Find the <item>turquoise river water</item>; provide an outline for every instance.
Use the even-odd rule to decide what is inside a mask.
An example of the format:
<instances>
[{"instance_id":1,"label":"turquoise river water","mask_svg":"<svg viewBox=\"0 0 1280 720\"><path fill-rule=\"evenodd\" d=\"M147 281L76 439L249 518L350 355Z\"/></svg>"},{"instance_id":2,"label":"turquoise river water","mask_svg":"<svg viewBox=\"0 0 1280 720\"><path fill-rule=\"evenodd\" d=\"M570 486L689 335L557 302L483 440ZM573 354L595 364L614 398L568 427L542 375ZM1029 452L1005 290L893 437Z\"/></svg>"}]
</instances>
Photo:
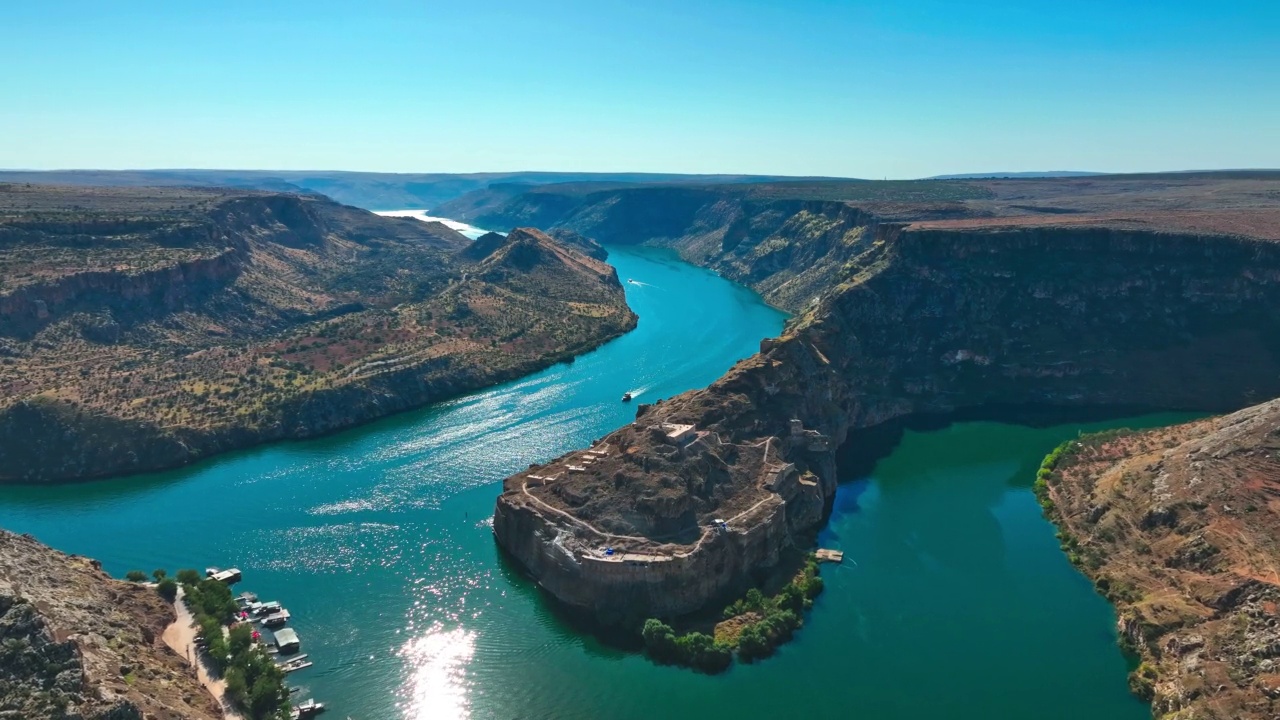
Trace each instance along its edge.
<instances>
[{"instance_id":1,"label":"turquoise river water","mask_svg":"<svg viewBox=\"0 0 1280 720\"><path fill-rule=\"evenodd\" d=\"M1126 662L1115 644L1113 611L1068 564L1028 489L1041 456L1079 427L1034 428L970 422L931 432L911 433L866 477L846 479L821 543L846 550L844 565L825 567L826 588L798 636L773 659L711 677L662 666L574 631L494 545L490 519L502 477L531 463L555 457L631 420L635 408L618 400L629 389L642 403L708 384L781 328L784 318L749 291L660 251L614 247L610 253L641 322L635 331L587 355L524 379L319 440L279 444L223 456L180 471L78 485L0 488L0 526L33 535L60 550L97 557L116 576L132 569L237 566L245 572L240 587L285 603L314 666L289 678L330 707L329 717L360 720L442 718L1076 718L1141 720L1149 711L1126 692ZM1155 416L1126 423L1158 424L1172 419Z\"/></svg>"}]
</instances>

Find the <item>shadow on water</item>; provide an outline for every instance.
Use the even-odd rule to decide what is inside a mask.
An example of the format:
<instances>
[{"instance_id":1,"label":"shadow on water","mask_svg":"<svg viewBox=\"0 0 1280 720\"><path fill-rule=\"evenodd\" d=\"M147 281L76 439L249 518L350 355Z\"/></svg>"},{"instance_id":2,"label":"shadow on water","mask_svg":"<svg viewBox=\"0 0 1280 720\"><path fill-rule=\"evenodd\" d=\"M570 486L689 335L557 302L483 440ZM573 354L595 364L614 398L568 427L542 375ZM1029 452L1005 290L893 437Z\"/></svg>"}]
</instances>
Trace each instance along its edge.
<instances>
[{"instance_id":1,"label":"shadow on water","mask_svg":"<svg viewBox=\"0 0 1280 720\"><path fill-rule=\"evenodd\" d=\"M1129 405L1085 406L1081 407L1050 405L1012 404L988 404L945 413L929 413L904 416L870 427L851 430L836 453L838 477L843 481L858 481L871 475L878 463L896 450L907 431L924 432L944 430L958 423L989 422L1041 429L1061 425L1102 423L1118 419L1180 411L1182 410ZM1030 486L1036 468L1032 468L1032 476L1025 485Z\"/></svg>"}]
</instances>

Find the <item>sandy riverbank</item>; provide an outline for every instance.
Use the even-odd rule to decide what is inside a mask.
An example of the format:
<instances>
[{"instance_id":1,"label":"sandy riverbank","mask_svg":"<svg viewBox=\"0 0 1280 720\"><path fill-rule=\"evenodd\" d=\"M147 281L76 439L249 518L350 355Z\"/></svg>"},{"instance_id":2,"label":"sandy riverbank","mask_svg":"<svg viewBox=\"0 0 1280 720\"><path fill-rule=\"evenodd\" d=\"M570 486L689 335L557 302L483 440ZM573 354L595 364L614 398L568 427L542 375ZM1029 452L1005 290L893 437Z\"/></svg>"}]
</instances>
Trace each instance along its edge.
<instances>
[{"instance_id":1,"label":"sandy riverbank","mask_svg":"<svg viewBox=\"0 0 1280 720\"><path fill-rule=\"evenodd\" d=\"M207 665L201 659L195 645L198 629L193 616L182 600L183 594L179 587L178 595L173 605L178 618L165 629L162 638L167 645L194 666L201 684L208 690L222 710L224 718L228 720L243 720L242 716L231 708L225 697L225 682L220 678L212 676Z\"/></svg>"}]
</instances>

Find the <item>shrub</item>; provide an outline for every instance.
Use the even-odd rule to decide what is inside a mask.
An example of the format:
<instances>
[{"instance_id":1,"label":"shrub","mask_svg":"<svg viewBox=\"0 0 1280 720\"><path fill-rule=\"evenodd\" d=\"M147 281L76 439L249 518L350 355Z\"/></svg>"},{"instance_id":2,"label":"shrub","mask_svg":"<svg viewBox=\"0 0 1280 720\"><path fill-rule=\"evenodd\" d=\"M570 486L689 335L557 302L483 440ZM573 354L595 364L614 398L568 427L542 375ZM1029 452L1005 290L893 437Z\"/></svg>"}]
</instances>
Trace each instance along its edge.
<instances>
[{"instance_id":1,"label":"shrub","mask_svg":"<svg viewBox=\"0 0 1280 720\"><path fill-rule=\"evenodd\" d=\"M732 660L732 655L730 650L717 644L711 636L697 632L692 632L678 638L676 642L681 663L709 673L715 673L720 672L728 668Z\"/></svg>"},{"instance_id":2,"label":"shrub","mask_svg":"<svg viewBox=\"0 0 1280 720\"><path fill-rule=\"evenodd\" d=\"M1138 668L1129 675L1129 687L1132 692L1143 700L1150 701L1154 696L1155 682L1158 678L1158 672L1155 667L1143 661Z\"/></svg>"},{"instance_id":3,"label":"shrub","mask_svg":"<svg viewBox=\"0 0 1280 720\"><path fill-rule=\"evenodd\" d=\"M155 569L152 573L153 580L158 583L163 580L167 577L167 571L164 569Z\"/></svg>"},{"instance_id":4,"label":"shrub","mask_svg":"<svg viewBox=\"0 0 1280 720\"><path fill-rule=\"evenodd\" d=\"M172 602L176 600L178 588L178 584L174 579L165 577L159 581L157 587L157 591L165 600Z\"/></svg>"},{"instance_id":5,"label":"shrub","mask_svg":"<svg viewBox=\"0 0 1280 720\"><path fill-rule=\"evenodd\" d=\"M180 569L176 576L179 583L183 585L195 585L201 582L202 578L201 574L196 570L192 569Z\"/></svg>"},{"instance_id":6,"label":"shrub","mask_svg":"<svg viewBox=\"0 0 1280 720\"><path fill-rule=\"evenodd\" d=\"M240 657L249 651L253 644L253 640L252 635L253 631L252 626L245 624L240 624L230 630L228 638L229 650L233 657Z\"/></svg>"},{"instance_id":7,"label":"shrub","mask_svg":"<svg viewBox=\"0 0 1280 720\"><path fill-rule=\"evenodd\" d=\"M185 600L187 604L197 616L206 615L222 623L229 623L234 617L239 608L231 594L230 589L223 583L210 579L203 579L198 584L190 585L184 585L186 589Z\"/></svg>"},{"instance_id":8,"label":"shrub","mask_svg":"<svg viewBox=\"0 0 1280 720\"><path fill-rule=\"evenodd\" d=\"M728 668L732 661L731 649L718 644L712 637L703 633L693 632L678 637L670 626L656 619L650 619L645 622L642 632L646 650L656 662L678 664L710 673L720 672Z\"/></svg>"},{"instance_id":9,"label":"shrub","mask_svg":"<svg viewBox=\"0 0 1280 720\"><path fill-rule=\"evenodd\" d=\"M652 658L660 662L674 662L676 658L676 637L673 629L668 625L657 619L651 618L645 622L641 635L646 649Z\"/></svg>"},{"instance_id":10,"label":"shrub","mask_svg":"<svg viewBox=\"0 0 1280 720\"><path fill-rule=\"evenodd\" d=\"M140 570L129 570L125 577L129 582L145 582L147 578L146 574Z\"/></svg>"}]
</instances>

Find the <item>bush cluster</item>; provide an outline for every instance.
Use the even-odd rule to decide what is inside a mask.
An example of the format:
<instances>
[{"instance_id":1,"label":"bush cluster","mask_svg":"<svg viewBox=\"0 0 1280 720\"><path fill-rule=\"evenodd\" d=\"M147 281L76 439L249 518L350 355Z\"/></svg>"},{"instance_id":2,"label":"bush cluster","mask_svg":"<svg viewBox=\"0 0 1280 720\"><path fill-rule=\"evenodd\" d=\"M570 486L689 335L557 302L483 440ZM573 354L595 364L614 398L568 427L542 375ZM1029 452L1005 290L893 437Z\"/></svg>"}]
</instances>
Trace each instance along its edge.
<instances>
[{"instance_id":1,"label":"bush cluster","mask_svg":"<svg viewBox=\"0 0 1280 720\"><path fill-rule=\"evenodd\" d=\"M732 661L732 649L716 643L712 637L703 633L693 632L678 636L672 627L657 619L651 618L645 622L642 632L642 637L649 654L656 662L686 666L709 673L720 672L728 668Z\"/></svg>"},{"instance_id":2,"label":"bush cluster","mask_svg":"<svg viewBox=\"0 0 1280 720\"><path fill-rule=\"evenodd\" d=\"M795 632L802 624L801 613L812 607L813 599L824 590L823 579L819 576L817 558L811 555L797 575L774 596L766 597L757 589L749 590L744 597L725 608L723 615L727 619L752 613L762 618L743 629L737 638L736 648L740 659L747 662L772 655L780 645L790 640Z\"/></svg>"},{"instance_id":3,"label":"bush cluster","mask_svg":"<svg viewBox=\"0 0 1280 720\"><path fill-rule=\"evenodd\" d=\"M748 625L731 641L719 642L714 638L698 631L678 636L670 626L657 619L647 619L641 634L648 654L657 662L682 665L711 673L723 671L730 665L735 651L741 661L748 662L773 655L777 647L791 639L802 623L801 614L812 606L813 599L823 591L824 585L819 573L816 556L810 555L803 567L791 581L771 597L767 597L758 589L752 588L744 596L724 609L723 616L726 620L750 614L760 619Z\"/></svg>"}]
</instances>

